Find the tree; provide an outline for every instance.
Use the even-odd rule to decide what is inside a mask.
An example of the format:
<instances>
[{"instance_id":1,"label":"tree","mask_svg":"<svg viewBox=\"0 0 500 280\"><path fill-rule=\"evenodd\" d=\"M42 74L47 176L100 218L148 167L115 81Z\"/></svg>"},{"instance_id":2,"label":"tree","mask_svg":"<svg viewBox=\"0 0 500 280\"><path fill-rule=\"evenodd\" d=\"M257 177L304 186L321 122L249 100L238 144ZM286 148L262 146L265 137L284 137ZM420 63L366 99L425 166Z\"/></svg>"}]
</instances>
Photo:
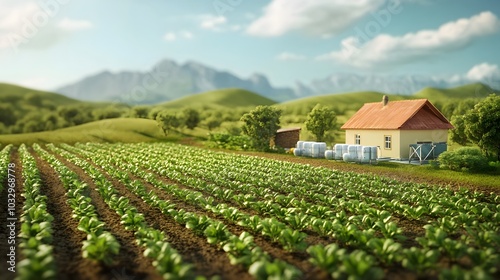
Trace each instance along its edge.
<instances>
[{"instance_id":1,"label":"tree","mask_svg":"<svg viewBox=\"0 0 500 280\"><path fill-rule=\"evenodd\" d=\"M38 107L42 107L43 98L42 97L40 94L33 93L29 93L24 97L27 103L33 106Z\"/></svg>"},{"instance_id":2,"label":"tree","mask_svg":"<svg viewBox=\"0 0 500 280\"><path fill-rule=\"evenodd\" d=\"M93 116L96 120L100 120L116 118L120 118L123 114L123 110L115 106L109 106L105 108L96 109L92 112Z\"/></svg>"},{"instance_id":3,"label":"tree","mask_svg":"<svg viewBox=\"0 0 500 280\"><path fill-rule=\"evenodd\" d=\"M452 141L460 145L465 146L469 143L469 140L465 132L465 125L464 116L462 115L456 115L452 117L451 122L453 124L454 128L451 132L451 141Z\"/></svg>"},{"instance_id":4,"label":"tree","mask_svg":"<svg viewBox=\"0 0 500 280\"><path fill-rule=\"evenodd\" d=\"M57 110L58 115L66 121L68 125L72 126L73 125L78 125L93 121L94 119L91 108L85 106L83 107L79 105L73 105L71 106L59 106Z\"/></svg>"},{"instance_id":5,"label":"tree","mask_svg":"<svg viewBox=\"0 0 500 280\"><path fill-rule=\"evenodd\" d=\"M498 160L500 160L500 96L492 94L490 96L475 105L473 109L468 112L464 117L465 127L465 133L471 142L478 145L484 153L495 152L497 155Z\"/></svg>"},{"instance_id":6,"label":"tree","mask_svg":"<svg viewBox=\"0 0 500 280\"><path fill-rule=\"evenodd\" d=\"M11 106L7 105L0 104L0 123L3 123L6 127L9 126L16 124L17 120L17 118L14 111Z\"/></svg>"},{"instance_id":7,"label":"tree","mask_svg":"<svg viewBox=\"0 0 500 280\"><path fill-rule=\"evenodd\" d=\"M215 128L220 126L222 121L218 117L214 116L211 116L205 120L204 123L205 125L208 129L210 131Z\"/></svg>"},{"instance_id":8,"label":"tree","mask_svg":"<svg viewBox=\"0 0 500 280\"><path fill-rule=\"evenodd\" d=\"M317 104L311 111L308 115L307 119L305 123L307 130L313 133L318 141L324 141L325 135L327 131L335 129L337 126L337 118L334 110L330 108L321 106L320 104Z\"/></svg>"},{"instance_id":9,"label":"tree","mask_svg":"<svg viewBox=\"0 0 500 280\"><path fill-rule=\"evenodd\" d=\"M181 123L178 117L173 113L165 111L158 113L156 119L158 125L162 130L166 137L167 136L170 129L177 128L179 127Z\"/></svg>"},{"instance_id":10,"label":"tree","mask_svg":"<svg viewBox=\"0 0 500 280\"><path fill-rule=\"evenodd\" d=\"M254 147L259 150L263 151L269 149L270 141L280 127L280 119L282 111L274 107L268 106L259 106L250 112L243 115L240 120L244 123L242 127L243 133L247 135L252 139Z\"/></svg>"},{"instance_id":11,"label":"tree","mask_svg":"<svg viewBox=\"0 0 500 280\"><path fill-rule=\"evenodd\" d=\"M183 112L184 120L184 124L185 124L187 128L191 129L191 130L198 126L198 125L200 122L200 115L198 111L194 109L190 108L186 108Z\"/></svg>"},{"instance_id":12,"label":"tree","mask_svg":"<svg viewBox=\"0 0 500 280\"><path fill-rule=\"evenodd\" d=\"M132 108L131 116L134 118L143 118L147 119L148 117L149 112L150 108L149 106L136 106Z\"/></svg>"}]
</instances>

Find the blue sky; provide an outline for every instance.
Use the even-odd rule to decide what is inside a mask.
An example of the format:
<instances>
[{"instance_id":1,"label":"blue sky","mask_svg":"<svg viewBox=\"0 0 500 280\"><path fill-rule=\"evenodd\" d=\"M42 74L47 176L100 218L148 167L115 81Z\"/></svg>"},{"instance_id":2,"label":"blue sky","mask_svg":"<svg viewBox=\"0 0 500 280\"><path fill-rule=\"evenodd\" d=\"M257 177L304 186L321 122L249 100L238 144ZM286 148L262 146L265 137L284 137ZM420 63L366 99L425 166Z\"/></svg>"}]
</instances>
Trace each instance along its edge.
<instances>
[{"instance_id":1,"label":"blue sky","mask_svg":"<svg viewBox=\"0 0 500 280\"><path fill-rule=\"evenodd\" d=\"M165 58L182 63L193 60L221 70L226 70L245 78L256 72L265 74L274 86L292 85L297 80L304 82L338 73L397 75L430 75L438 77L480 79L500 76L500 0L289 0L212 0L154 1L110 0L106 1L88 0L0 0L0 81L42 89L53 89L104 70L119 71L148 71L156 63Z\"/></svg>"}]
</instances>

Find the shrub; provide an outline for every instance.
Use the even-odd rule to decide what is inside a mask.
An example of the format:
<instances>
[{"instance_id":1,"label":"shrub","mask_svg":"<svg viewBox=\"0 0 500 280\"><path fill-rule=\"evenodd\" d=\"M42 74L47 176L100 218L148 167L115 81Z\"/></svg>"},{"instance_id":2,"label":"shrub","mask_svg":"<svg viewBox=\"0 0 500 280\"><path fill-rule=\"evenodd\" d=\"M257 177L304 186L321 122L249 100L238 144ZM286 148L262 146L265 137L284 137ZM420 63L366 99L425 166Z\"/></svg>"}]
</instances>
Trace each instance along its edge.
<instances>
[{"instance_id":1,"label":"shrub","mask_svg":"<svg viewBox=\"0 0 500 280\"><path fill-rule=\"evenodd\" d=\"M237 135L233 135L225 133L210 133L207 145L212 148L218 148L236 150L249 150L252 145L252 142L250 138L246 136Z\"/></svg>"},{"instance_id":2,"label":"shrub","mask_svg":"<svg viewBox=\"0 0 500 280\"><path fill-rule=\"evenodd\" d=\"M482 154L482 152L477 148L465 147L452 151L448 151L441 154L438 159L440 163L440 167L457 171L480 172L485 172L491 169L489 165L488 158Z\"/></svg>"}]
</instances>

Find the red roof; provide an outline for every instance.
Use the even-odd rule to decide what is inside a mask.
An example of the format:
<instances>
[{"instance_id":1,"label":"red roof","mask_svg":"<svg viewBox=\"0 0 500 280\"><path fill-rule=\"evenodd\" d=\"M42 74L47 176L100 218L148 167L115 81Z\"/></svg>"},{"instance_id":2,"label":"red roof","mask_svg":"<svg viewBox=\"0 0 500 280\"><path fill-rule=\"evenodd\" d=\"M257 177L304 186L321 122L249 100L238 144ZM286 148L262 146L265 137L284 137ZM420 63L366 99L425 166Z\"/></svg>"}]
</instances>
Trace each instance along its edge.
<instances>
[{"instance_id":1,"label":"red roof","mask_svg":"<svg viewBox=\"0 0 500 280\"><path fill-rule=\"evenodd\" d=\"M409 100L388 102L385 106L381 102L371 103L367 103L344 124L341 129L382 129L421 130L448 129L453 129L452 124L426 99L419 99L417 100Z\"/></svg>"}]
</instances>

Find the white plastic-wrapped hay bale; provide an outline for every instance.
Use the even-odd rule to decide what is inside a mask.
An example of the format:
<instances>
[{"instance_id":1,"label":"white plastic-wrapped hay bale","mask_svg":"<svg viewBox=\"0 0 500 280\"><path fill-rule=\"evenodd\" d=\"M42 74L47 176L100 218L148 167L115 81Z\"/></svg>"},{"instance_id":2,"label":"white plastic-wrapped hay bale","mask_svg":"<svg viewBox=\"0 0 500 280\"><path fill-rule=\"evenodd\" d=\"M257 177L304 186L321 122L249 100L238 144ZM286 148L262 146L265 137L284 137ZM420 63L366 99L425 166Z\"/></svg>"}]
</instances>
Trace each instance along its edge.
<instances>
[{"instance_id":1,"label":"white plastic-wrapped hay bale","mask_svg":"<svg viewBox=\"0 0 500 280\"><path fill-rule=\"evenodd\" d=\"M335 156L335 160L342 160L343 151L342 150L342 144L335 144L334 147Z\"/></svg>"},{"instance_id":2,"label":"white plastic-wrapped hay bale","mask_svg":"<svg viewBox=\"0 0 500 280\"><path fill-rule=\"evenodd\" d=\"M351 162L352 160L351 155L348 153L344 153L343 156L343 160L346 162Z\"/></svg>"},{"instance_id":3,"label":"white plastic-wrapped hay bale","mask_svg":"<svg viewBox=\"0 0 500 280\"><path fill-rule=\"evenodd\" d=\"M378 147L374 146L371 146L371 151L370 159L373 163L378 157Z\"/></svg>"},{"instance_id":4,"label":"white plastic-wrapped hay bale","mask_svg":"<svg viewBox=\"0 0 500 280\"><path fill-rule=\"evenodd\" d=\"M354 161L358 158L357 151L358 150L357 145L349 145L348 147L348 151L350 159L353 161Z\"/></svg>"},{"instance_id":5,"label":"white plastic-wrapped hay bale","mask_svg":"<svg viewBox=\"0 0 500 280\"><path fill-rule=\"evenodd\" d=\"M359 145L357 147L357 152L356 150L357 156L357 161L361 162L363 155L363 146Z\"/></svg>"},{"instance_id":6,"label":"white plastic-wrapped hay bale","mask_svg":"<svg viewBox=\"0 0 500 280\"><path fill-rule=\"evenodd\" d=\"M301 150L305 147L303 147L304 141L298 141L296 145L296 148Z\"/></svg>"},{"instance_id":7,"label":"white plastic-wrapped hay bale","mask_svg":"<svg viewBox=\"0 0 500 280\"><path fill-rule=\"evenodd\" d=\"M334 150L326 150L325 153L325 158L329 160L333 160L335 158L335 154Z\"/></svg>"},{"instance_id":8,"label":"white plastic-wrapped hay bale","mask_svg":"<svg viewBox=\"0 0 500 280\"><path fill-rule=\"evenodd\" d=\"M301 156L303 152L302 153L303 149L295 148L293 152L295 156Z\"/></svg>"},{"instance_id":9,"label":"white plastic-wrapped hay bale","mask_svg":"<svg viewBox=\"0 0 500 280\"><path fill-rule=\"evenodd\" d=\"M342 154L348 153L348 147L351 145L347 144L342 144L342 153L340 154L344 155Z\"/></svg>"},{"instance_id":10,"label":"white plastic-wrapped hay bale","mask_svg":"<svg viewBox=\"0 0 500 280\"><path fill-rule=\"evenodd\" d=\"M369 163L371 159L371 147L367 146L363 146L362 149L361 158L361 162L364 163Z\"/></svg>"},{"instance_id":11,"label":"white plastic-wrapped hay bale","mask_svg":"<svg viewBox=\"0 0 500 280\"><path fill-rule=\"evenodd\" d=\"M312 146L313 142L305 141L303 144L303 151L302 156L311 157L312 155Z\"/></svg>"},{"instance_id":12,"label":"white plastic-wrapped hay bale","mask_svg":"<svg viewBox=\"0 0 500 280\"><path fill-rule=\"evenodd\" d=\"M311 156L314 158L323 158L325 154L326 148L326 143L324 142L313 142L311 151Z\"/></svg>"}]
</instances>

